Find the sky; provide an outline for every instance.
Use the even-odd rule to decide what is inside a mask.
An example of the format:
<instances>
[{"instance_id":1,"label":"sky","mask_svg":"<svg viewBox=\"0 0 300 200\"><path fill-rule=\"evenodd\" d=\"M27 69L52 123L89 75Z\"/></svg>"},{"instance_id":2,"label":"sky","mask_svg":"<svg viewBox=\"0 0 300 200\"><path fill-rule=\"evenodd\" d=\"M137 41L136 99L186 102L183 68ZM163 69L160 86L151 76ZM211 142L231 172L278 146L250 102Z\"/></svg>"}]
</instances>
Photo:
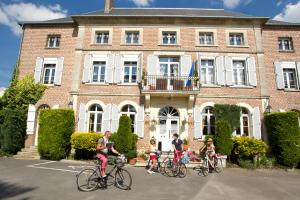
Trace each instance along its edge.
<instances>
[{"instance_id":1,"label":"sky","mask_svg":"<svg viewBox=\"0 0 300 200\"><path fill-rule=\"evenodd\" d=\"M39 21L52 19L103 9L104 5L104 0L0 0L0 87L8 87L14 65L18 58L20 43L22 32L17 22L20 21ZM227 10L234 11L256 16L263 16L273 18L277 20L292 22L300 22L300 0L115 0L115 7L125 7L129 8L138 7L172 8L176 7L183 8L221 8Z\"/></svg>"}]
</instances>

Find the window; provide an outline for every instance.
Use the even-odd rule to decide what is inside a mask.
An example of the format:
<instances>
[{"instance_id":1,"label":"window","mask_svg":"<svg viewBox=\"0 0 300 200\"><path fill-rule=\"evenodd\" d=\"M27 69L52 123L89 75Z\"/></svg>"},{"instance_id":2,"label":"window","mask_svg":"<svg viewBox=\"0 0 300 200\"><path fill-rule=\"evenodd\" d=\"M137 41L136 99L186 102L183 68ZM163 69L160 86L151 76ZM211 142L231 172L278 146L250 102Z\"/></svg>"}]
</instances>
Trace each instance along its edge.
<instances>
[{"instance_id":1,"label":"window","mask_svg":"<svg viewBox=\"0 0 300 200\"><path fill-rule=\"evenodd\" d=\"M163 44L177 44L177 33L175 32L162 32L162 40Z\"/></svg>"},{"instance_id":2,"label":"window","mask_svg":"<svg viewBox=\"0 0 300 200\"><path fill-rule=\"evenodd\" d=\"M102 32L96 32L96 37L95 35L96 43L99 44L108 44L109 42L109 31L104 31Z\"/></svg>"},{"instance_id":3,"label":"window","mask_svg":"<svg viewBox=\"0 0 300 200\"><path fill-rule=\"evenodd\" d=\"M139 43L140 39L140 33L137 31L126 31L125 36L126 44L139 44L140 42Z\"/></svg>"},{"instance_id":4,"label":"window","mask_svg":"<svg viewBox=\"0 0 300 200\"><path fill-rule=\"evenodd\" d=\"M215 134L215 122L214 111L213 107L209 106L210 107L206 107L203 111L202 113L203 127L203 135L206 135Z\"/></svg>"},{"instance_id":5,"label":"window","mask_svg":"<svg viewBox=\"0 0 300 200\"><path fill-rule=\"evenodd\" d=\"M233 60L233 67L234 83L236 85L246 85L246 68L245 64L246 65L244 60Z\"/></svg>"},{"instance_id":6,"label":"window","mask_svg":"<svg viewBox=\"0 0 300 200\"><path fill-rule=\"evenodd\" d=\"M105 82L105 76L106 66L106 62L104 62L94 61L93 64L93 77L92 82L98 82L102 83Z\"/></svg>"},{"instance_id":7,"label":"window","mask_svg":"<svg viewBox=\"0 0 300 200\"><path fill-rule=\"evenodd\" d=\"M209 33L204 32L200 32L199 35L199 44L202 45L214 45L214 36L212 32L207 32Z\"/></svg>"},{"instance_id":8,"label":"window","mask_svg":"<svg viewBox=\"0 0 300 200\"><path fill-rule=\"evenodd\" d=\"M88 127L89 127L88 131L91 132L101 132L102 122L103 109L102 108L99 104L95 104L91 106L90 107L88 113Z\"/></svg>"},{"instance_id":9,"label":"window","mask_svg":"<svg viewBox=\"0 0 300 200\"><path fill-rule=\"evenodd\" d=\"M48 46L47 44L48 48L59 48L60 44L60 36L49 36L48 39Z\"/></svg>"},{"instance_id":10,"label":"window","mask_svg":"<svg viewBox=\"0 0 300 200\"><path fill-rule=\"evenodd\" d=\"M54 82L56 71L56 64L44 64L44 68L42 69L44 69L43 76L43 83L46 84L54 84Z\"/></svg>"},{"instance_id":11,"label":"window","mask_svg":"<svg viewBox=\"0 0 300 200\"><path fill-rule=\"evenodd\" d=\"M279 40L279 50L284 51L292 51L293 49L293 47L292 38L288 38L288 37L286 38L281 38L277 39Z\"/></svg>"},{"instance_id":12,"label":"window","mask_svg":"<svg viewBox=\"0 0 300 200\"><path fill-rule=\"evenodd\" d=\"M236 135L243 136L249 136L249 113L247 109L246 108L242 108L240 120L240 128L239 126L236 130Z\"/></svg>"},{"instance_id":13,"label":"window","mask_svg":"<svg viewBox=\"0 0 300 200\"><path fill-rule=\"evenodd\" d=\"M206 60L201 60L201 83L204 84L215 84L215 71L214 60L210 59L204 59Z\"/></svg>"},{"instance_id":14,"label":"window","mask_svg":"<svg viewBox=\"0 0 300 200\"><path fill-rule=\"evenodd\" d=\"M283 70L284 80L284 84L286 89L298 89L297 81L296 70L295 68L284 68Z\"/></svg>"},{"instance_id":15,"label":"window","mask_svg":"<svg viewBox=\"0 0 300 200\"><path fill-rule=\"evenodd\" d=\"M121 110L121 115L125 115L131 118L131 122L132 122L131 126L132 128L132 132L134 133L135 117L136 113L136 109L131 105L125 105Z\"/></svg>"},{"instance_id":16,"label":"window","mask_svg":"<svg viewBox=\"0 0 300 200\"><path fill-rule=\"evenodd\" d=\"M124 83L137 83L137 62L124 62Z\"/></svg>"},{"instance_id":17,"label":"window","mask_svg":"<svg viewBox=\"0 0 300 200\"><path fill-rule=\"evenodd\" d=\"M230 33L229 36L229 41L231 46L243 46L244 44L244 37L243 33Z\"/></svg>"}]
</instances>

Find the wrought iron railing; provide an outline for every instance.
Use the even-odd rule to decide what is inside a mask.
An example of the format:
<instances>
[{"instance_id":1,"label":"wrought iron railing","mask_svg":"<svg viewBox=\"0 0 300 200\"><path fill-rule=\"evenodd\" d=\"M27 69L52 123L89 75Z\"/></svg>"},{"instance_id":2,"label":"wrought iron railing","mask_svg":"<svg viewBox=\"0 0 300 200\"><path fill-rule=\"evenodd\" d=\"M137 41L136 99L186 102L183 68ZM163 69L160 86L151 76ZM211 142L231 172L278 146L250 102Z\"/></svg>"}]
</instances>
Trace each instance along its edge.
<instances>
[{"instance_id":1,"label":"wrought iron railing","mask_svg":"<svg viewBox=\"0 0 300 200\"><path fill-rule=\"evenodd\" d=\"M152 92L159 91L198 91L200 90L200 86L198 77L182 76L166 76L152 75L148 75L150 76L145 76L143 79L142 86L142 90L145 91L154 91Z\"/></svg>"}]
</instances>

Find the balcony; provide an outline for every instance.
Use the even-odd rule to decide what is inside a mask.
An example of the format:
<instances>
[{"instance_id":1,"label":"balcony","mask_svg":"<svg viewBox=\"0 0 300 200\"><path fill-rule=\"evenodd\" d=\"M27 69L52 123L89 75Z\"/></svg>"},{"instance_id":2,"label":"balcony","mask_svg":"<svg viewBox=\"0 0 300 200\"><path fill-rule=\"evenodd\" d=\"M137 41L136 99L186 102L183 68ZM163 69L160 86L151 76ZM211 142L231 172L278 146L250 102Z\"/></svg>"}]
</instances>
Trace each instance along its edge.
<instances>
[{"instance_id":1,"label":"balcony","mask_svg":"<svg viewBox=\"0 0 300 200\"><path fill-rule=\"evenodd\" d=\"M164 93L169 94L197 94L200 90L200 86L199 82L198 77L183 76L164 76L154 75L150 75L144 77L141 88L142 92L142 93L153 94L160 94Z\"/></svg>"}]
</instances>

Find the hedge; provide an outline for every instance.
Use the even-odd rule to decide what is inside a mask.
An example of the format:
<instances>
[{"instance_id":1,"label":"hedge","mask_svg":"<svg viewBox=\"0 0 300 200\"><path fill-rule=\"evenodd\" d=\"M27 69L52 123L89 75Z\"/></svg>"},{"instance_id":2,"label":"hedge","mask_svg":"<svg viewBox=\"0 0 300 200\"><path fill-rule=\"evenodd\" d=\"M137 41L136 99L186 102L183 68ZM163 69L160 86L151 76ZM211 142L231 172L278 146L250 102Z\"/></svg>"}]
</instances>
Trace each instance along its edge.
<instances>
[{"instance_id":1,"label":"hedge","mask_svg":"<svg viewBox=\"0 0 300 200\"><path fill-rule=\"evenodd\" d=\"M230 124L232 131L236 128L240 126L240 119L241 111L241 107L240 107L236 105L218 104L217 103L214 107L214 113L216 120L216 124L218 120L219 121L228 121Z\"/></svg>"},{"instance_id":2,"label":"hedge","mask_svg":"<svg viewBox=\"0 0 300 200\"><path fill-rule=\"evenodd\" d=\"M216 148L216 152L225 155L230 155L233 147L232 134L232 130L231 126L228 121L221 120L216 122L216 131L214 139L215 141Z\"/></svg>"},{"instance_id":3,"label":"hedge","mask_svg":"<svg viewBox=\"0 0 300 200\"><path fill-rule=\"evenodd\" d=\"M265 115L265 121L269 138L271 148L273 153L276 158L278 163L282 164L289 167L296 167L300 160L300 134L298 118L298 113L294 112L286 112L284 113L273 113Z\"/></svg>"},{"instance_id":4,"label":"hedge","mask_svg":"<svg viewBox=\"0 0 300 200\"><path fill-rule=\"evenodd\" d=\"M58 110L42 110L40 114L39 127L38 146L38 150L42 158L53 160L59 160L64 158L68 156L70 152L71 148L71 136L74 131L74 114L73 110L56 109Z\"/></svg>"}]
</instances>

